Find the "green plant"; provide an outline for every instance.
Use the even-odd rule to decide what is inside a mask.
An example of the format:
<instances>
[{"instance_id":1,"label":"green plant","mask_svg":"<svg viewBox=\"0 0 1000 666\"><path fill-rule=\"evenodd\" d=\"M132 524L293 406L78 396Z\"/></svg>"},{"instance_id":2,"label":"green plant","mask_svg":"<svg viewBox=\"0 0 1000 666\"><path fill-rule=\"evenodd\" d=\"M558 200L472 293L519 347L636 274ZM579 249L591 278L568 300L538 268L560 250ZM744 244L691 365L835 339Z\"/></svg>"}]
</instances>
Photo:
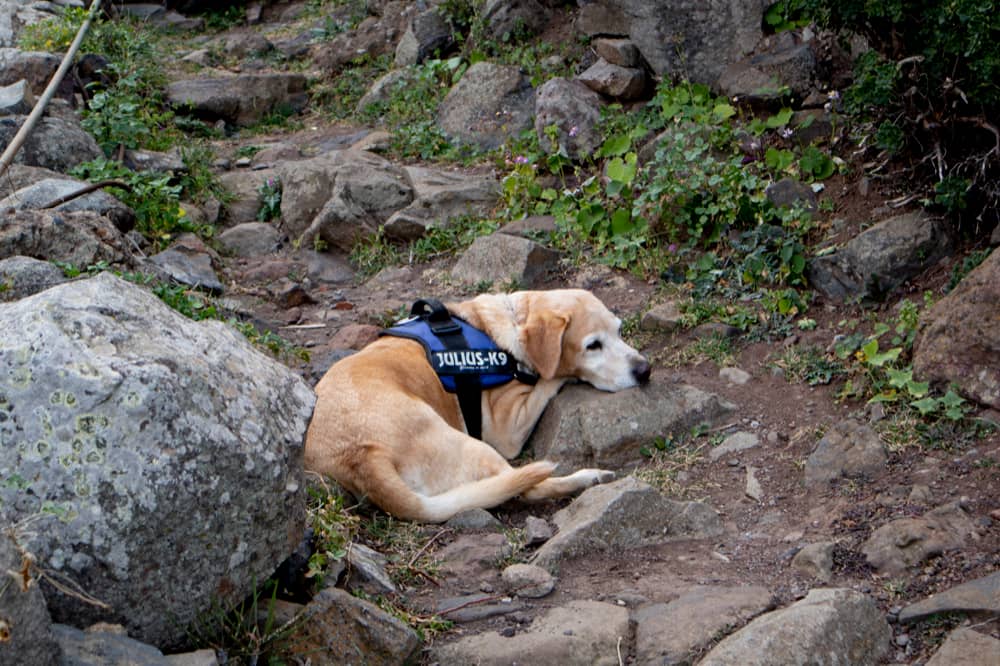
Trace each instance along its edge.
<instances>
[{"instance_id":1,"label":"green plant","mask_svg":"<svg viewBox=\"0 0 1000 666\"><path fill-rule=\"evenodd\" d=\"M280 180L275 177L269 177L265 182L260 185L257 190L261 201L261 207L257 215L257 220L263 222L267 222L281 217L282 186Z\"/></svg>"},{"instance_id":2,"label":"green plant","mask_svg":"<svg viewBox=\"0 0 1000 666\"><path fill-rule=\"evenodd\" d=\"M310 485L307 496L307 515L309 524L313 531L313 552L309 559L306 577L316 579L318 586L322 586L322 577L333 563L343 560L347 555L351 543L359 531L360 519L345 507L345 496L340 493L332 493L329 487L318 488Z\"/></svg>"},{"instance_id":3,"label":"green plant","mask_svg":"<svg viewBox=\"0 0 1000 666\"><path fill-rule=\"evenodd\" d=\"M214 198L224 203L230 200L231 196L225 189L211 168L215 155L211 147L204 143L199 142L183 146L180 150L185 169L178 179L181 186L181 193L183 197L198 202L203 202L210 198Z\"/></svg>"},{"instance_id":4,"label":"green plant","mask_svg":"<svg viewBox=\"0 0 1000 666\"><path fill-rule=\"evenodd\" d=\"M992 248L987 248L974 251L953 267L949 281L945 291L951 291L960 283L962 279L983 262L992 253Z\"/></svg>"},{"instance_id":5,"label":"green plant","mask_svg":"<svg viewBox=\"0 0 1000 666\"><path fill-rule=\"evenodd\" d=\"M773 361L769 365L779 368L784 371L785 378L790 382L804 382L811 386L829 384L834 378L846 376L847 372L842 362L833 358L817 347L798 348L794 347L785 350Z\"/></svg>"}]
</instances>

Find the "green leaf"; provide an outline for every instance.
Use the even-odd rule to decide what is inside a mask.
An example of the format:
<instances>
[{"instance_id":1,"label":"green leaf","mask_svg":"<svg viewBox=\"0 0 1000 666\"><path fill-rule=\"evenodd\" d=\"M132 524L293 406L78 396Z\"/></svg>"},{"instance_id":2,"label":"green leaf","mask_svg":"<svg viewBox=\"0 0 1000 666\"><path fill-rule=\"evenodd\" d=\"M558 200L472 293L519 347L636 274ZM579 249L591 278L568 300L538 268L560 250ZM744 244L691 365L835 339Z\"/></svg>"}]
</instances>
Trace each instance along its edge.
<instances>
[{"instance_id":1,"label":"green leaf","mask_svg":"<svg viewBox=\"0 0 1000 666\"><path fill-rule=\"evenodd\" d=\"M894 402L899 398L898 394L893 388L879 393L868 401L869 403L885 403Z\"/></svg>"},{"instance_id":2,"label":"green leaf","mask_svg":"<svg viewBox=\"0 0 1000 666\"><path fill-rule=\"evenodd\" d=\"M944 397L940 399L943 405L949 408L958 407L965 404L965 399L960 396L951 389L949 389Z\"/></svg>"},{"instance_id":3,"label":"green leaf","mask_svg":"<svg viewBox=\"0 0 1000 666\"><path fill-rule=\"evenodd\" d=\"M873 337L877 338L881 336L890 330L890 326L889 326L884 323L880 322L875 324L873 333Z\"/></svg>"},{"instance_id":4,"label":"green leaf","mask_svg":"<svg viewBox=\"0 0 1000 666\"><path fill-rule=\"evenodd\" d=\"M907 368L907 369L900 370L889 368L887 371L890 386L899 389L906 387L912 380L912 369Z\"/></svg>"},{"instance_id":5,"label":"green leaf","mask_svg":"<svg viewBox=\"0 0 1000 666\"><path fill-rule=\"evenodd\" d=\"M616 236L625 234L633 230L635 226L632 220L630 211L627 209L617 209L612 215L611 221L612 233Z\"/></svg>"},{"instance_id":6,"label":"green leaf","mask_svg":"<svg viewBox=\"0 0 1000 666\"><path fill-rule=\"evenodd\" d=\"M777 113L768 118L765 123L766 127L772 129L776 129L785 126L790 120L792 116L792 110L786 107Z\"/></svg>"},{"instance_id":7,"label":"green leaf","mask_svg":"<svg viewBox=\"0 0 1000 666\"><path fill-rule=\"evenodd\" d=\"M624 155L631 147L631 139L629 135L624 134L610 136L604 143L597 154L602 157L610 157Z\"/></svg>"},{"instance_id":8,"label":"green leaf","mask_svg":"<svg viewBox=\"0 0 1000 666\"><path fill-rule=\"evenodd\" d=\"M906 386L907 389L910 394L917 398L921 398L927 395L929 391L929 382L919 382L910 380Z\"/></svg>"},{"instance_id":9,"label":"green leaf","mask_svg":"<svg viewBox=\"0 0 1000 666\"><path fill-rule=\"evenodd\" d=\"M922 416L927 416L937 410L938 406L938 400L931 397L927 397L920 400L910 402L910 405L918 410Z\"/></svg>"},{"instance_id":10,"label":"green leaf","mask_svg":"<svg viewBox=\"0 0 1000 666\"><path fill-rule=\"evenodd\" d=\"M896 347L874 355L868 358L868 363L876 367L881 367L887 363L894 361L900 356L902 349L898 347Z\"/></svg>"},{"instance_id":11,"label":"green leaf","mask_svg":"<svg viewBox=\"0 0 1000 666\"><path fill-rule=\"evenodd\" d=\"M727 103L719 103L713 109L713 115L720 121L727 119L735 115L736 111L734 107Z\"/></svg>"}]
</instances>

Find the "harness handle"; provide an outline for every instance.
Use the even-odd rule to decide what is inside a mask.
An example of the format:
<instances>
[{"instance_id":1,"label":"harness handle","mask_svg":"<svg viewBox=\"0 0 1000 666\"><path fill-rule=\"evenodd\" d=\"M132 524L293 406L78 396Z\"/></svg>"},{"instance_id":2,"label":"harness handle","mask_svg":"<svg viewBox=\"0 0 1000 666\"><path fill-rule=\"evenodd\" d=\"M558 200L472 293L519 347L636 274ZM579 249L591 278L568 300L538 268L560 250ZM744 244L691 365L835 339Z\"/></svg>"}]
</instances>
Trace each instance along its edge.
<instances>
[{"instance_id":1,"label":"harness handle","mask_svg":"<svg viewBox=\"0 0 1000 666\"><path fill-rule=\"evenodd\" d=\"M461 327L451 317L450 313L440 300L429 298L415 301L410 312L410 316L423 318L427 321L432 331L437 335L443 335L453 334L461 331Z\"/></svg>"}]
</instances>

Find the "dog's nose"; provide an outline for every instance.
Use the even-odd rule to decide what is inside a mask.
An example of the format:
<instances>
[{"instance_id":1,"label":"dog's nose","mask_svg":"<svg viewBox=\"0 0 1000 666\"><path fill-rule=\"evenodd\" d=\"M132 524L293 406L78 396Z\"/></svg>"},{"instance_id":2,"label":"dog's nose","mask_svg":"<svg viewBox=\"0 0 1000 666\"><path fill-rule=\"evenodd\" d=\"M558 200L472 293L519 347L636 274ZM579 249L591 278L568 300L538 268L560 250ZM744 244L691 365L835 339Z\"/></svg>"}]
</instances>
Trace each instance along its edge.
<instances>
[{"instance_id":1,"label":"dog's nose","mask_svg":"<svg viewBox=\"0 0 1000 666\"><path fill-rule=\"evenodd\" d=\"M645 359L641 359L632 369L632 373L634 377L639 384L645 384L649 381L651 373L651 366Z\"/></svg>"}]
</instances>

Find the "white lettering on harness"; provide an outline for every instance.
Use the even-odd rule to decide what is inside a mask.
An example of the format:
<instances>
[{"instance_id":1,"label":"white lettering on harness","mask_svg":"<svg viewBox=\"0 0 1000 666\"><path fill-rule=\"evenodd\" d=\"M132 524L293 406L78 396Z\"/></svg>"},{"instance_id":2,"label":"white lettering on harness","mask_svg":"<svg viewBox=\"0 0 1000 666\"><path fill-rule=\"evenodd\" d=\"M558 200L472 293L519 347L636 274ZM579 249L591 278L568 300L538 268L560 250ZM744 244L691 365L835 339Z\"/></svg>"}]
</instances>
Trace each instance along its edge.
<instances>
[{"instance_id":1,"label":"white lettering on harness","mask_svg":"<svg viewBox=\"0 0 1000 666\"><path fill-rule=\"evenodd\" d=\"M465 350L461 351L446 351L434 352L435 361L438 367L456 370L476 370L486 368L501 368L507 364L508 358L506 353L501 351L488 351Z\"/></svg>"}]
</instances>

